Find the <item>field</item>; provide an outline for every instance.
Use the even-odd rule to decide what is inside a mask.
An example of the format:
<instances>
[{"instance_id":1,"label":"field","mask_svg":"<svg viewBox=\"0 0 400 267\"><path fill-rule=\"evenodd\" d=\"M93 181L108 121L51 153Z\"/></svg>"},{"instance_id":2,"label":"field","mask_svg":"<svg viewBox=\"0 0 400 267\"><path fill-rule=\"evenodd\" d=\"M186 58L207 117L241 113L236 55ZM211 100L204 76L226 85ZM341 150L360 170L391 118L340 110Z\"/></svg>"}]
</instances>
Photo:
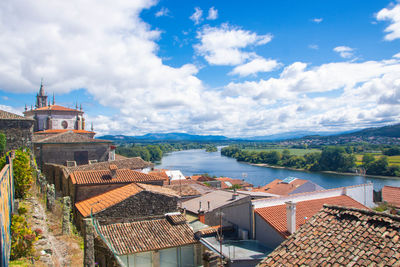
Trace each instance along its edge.
<instances>
[{"instance_id":1,"label":"field","mask_svg":"<svg viewBox=\"0 0 400 267\"><path fill-rule=\"evenodd\" d=\"M388 158L389 166L393 166L395 165L400 166L400 156L388 156ZM356 154L356 163L357 165L361 165L362 164L362 160L363 154ZM374 154L375 159L377 159L382 156L382 154L376 153L372 153L373 156Z\"/></svg>"},{"instance_id":2,"label":"field","mask_svg":"<svg viewBox=\"0 0 400 267\"><path fill-rule=\"evenodd\" d=\"M278 148L271 148L255 149L247 148L243 150L250 151L260 152L265 151L263 152L277 151L281 153L282 153L283 150L289 150L291 155L302 156L309 153L316 152L321 152L321 150L317 149L296 149Z\"/></svg>"}]
</instances>

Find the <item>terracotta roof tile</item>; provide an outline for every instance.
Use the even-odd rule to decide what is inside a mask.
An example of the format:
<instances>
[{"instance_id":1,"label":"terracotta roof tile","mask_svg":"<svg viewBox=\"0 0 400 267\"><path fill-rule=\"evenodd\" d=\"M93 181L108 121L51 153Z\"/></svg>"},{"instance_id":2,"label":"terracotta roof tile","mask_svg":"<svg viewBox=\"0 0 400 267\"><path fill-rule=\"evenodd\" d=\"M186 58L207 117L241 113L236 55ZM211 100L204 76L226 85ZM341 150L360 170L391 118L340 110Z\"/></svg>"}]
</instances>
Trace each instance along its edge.
<instances>
[{"instance_id":1,"label":"terracotta roof tile","mask_svg":"<svg viewBox=\"0 0 400 267\"><path fill-rule=\"evenodd\" d=\"M324 204L338 205L364 209L368 209L368 208L351 198L345 195L340 196L320 199L303 201L296 203L296 229L297 229L306 222L306 217L308 221L313 216L320 210L321 210ZM284 237L288 237L290 234L287 228L286 204L282 204L284 205L279 205L255 209L255 213L257 214L270 225L278 232Z\"/></svg>"},{"instance_id":2,"label":"terracotta roof tile","mask_svg":"<svg viewBox=\"0 0 400 267\"><path fill-rule=\"evenodd\" d=\"M165 178L167 180L169 180L169 178L165 171L166 170L159 169L155 169L157 170L150 171L149 174L152 175L159 176Z\"/></svg>"},{"instance_id":3,"label":"terracotta roof tile","mask_svg":"<svg viewBox=\"0 0 400 267\"><path fill-rule=\"evenodd\" d=\"M125 186L120 187L109 191L91 198L81 201L75 204L76 207L83 217L86 217L90 215L90 209L92 208L93 215L106 209L115 205L130 197L135 195L143 191L148 191L153 193L166 195L174 197L180 197L169 189L160 186L141 184L132 183Z\"/></svg>"},{"instance_id":4,"label":"terracotta roof tile","mask_svg":"<svg viewBox=\"0 0 400 267\"><path fill-rule=\"evenodd\" d=\"M128 158L112 161L100 162L91 164L81 165L74 167L68 167L69 172L77 171L96 170L109 170L109 166L112 164L116 165L119 169L128 169L135 170L147 168L153 166L153 164L145 161L139 157L134 157L132 158Z\"/></svg>"},{"instance_id":5,"label":"terracotta roof tile","mask_svg":"<svg viewBox=\"0 0 400 267\"><path fill-rule=\"evenodd\" d=\"M33 142L40 144L51 144L70 143L112 143L112 141L107 140L103 140L91 138L85 135L75 133L72 131L66 131L68 132L64 132L57 134L52 135L42 139L36 140Z\"/></svg>"},{"instance_id":6,"label":"terracotta roof tile","mask_svg":"<svg viewBox=\"0 0 400 267\"><path fill-rule=\"evenodd\" d=\"M388 203L400 208L400 187L386 186L385 185L382 189L382 200L388 202Z\"/></svg>"},{"instance_id":7,"label":"terracotta roof tile","mask_svg":"<svg viewBox=\"0 0 400 267\"><path fill-rule=\"evenodd\" d=\"M215 178L215 180L221 181L221 187L222 189L226 189L231 187L231 185L239 185L242 187L252 187L253 185L244 181L244 180L239 179L235 179L227 177L218 177L220 178Z\"/></svg>"},{"instance_id":8,"label":"terracotta roof tile","mask_svg":"<svg viewBox=\"0 0 400 267\"><path fill-rule=\"evenodd\" d=\"M11 120L27 120L32 121L32 119L27 118L13 113L2 110L0 110L0 119Z\"/></svg>"},{"instance_id":9,"label":"terracotta roof tile","mask_svg":"<svg viewBox=\"0 0 400 267\"><path fill-rule=\"evenodd\" d=\"M44 111L48 110L63 111L72 111L79 112L83 113L83 111L77 109L73 109L57 105L49 105L51 106L47 106L39 108L34 109L34 111Z\"/></svg>"},{"instance_id":10,"label":"terracotta roof tile","mask_svg":"<svg viewBox=\"0 0 400 267\"><path fill-rule=\"evenodd\" d=\"M84 133L91 134L95 132L91 131L83 130L78 130L72 129L74 130L68 129L50 129L46 130L35 132L35 134L47 134L62 133L66 132L71 131L74 133Z\"/></svg>"},{"instance_id":11,"label":"terracotta roof tile","mask_svg":"<svg viewBox=\"0 0 400 267\"><path fill-rule=\"evenodd\" d=\"M400 216L398 216L366 210L325 205L323 209L319 212L297 231L286 240L264 259L258 266L297 266L301 265L314 266L324 266L328 264L334 266L400 266L400 234L399 230L400 226Z\"/></svg>"},{"instance_id":12,"label":"terracotta roof tile","mask_svg":"<svg viewBox=\"0 0 400 267\"><path fill-rule=\"evenodd\" d=\"M101 170L79 171L75 171L70 174L70 177L73 184L105 184L120 183L139 182L162 181L164 180L164 178L150 175L136 171L127 169L117 169L116 172L116 177L112 179L110 170Z\"/></svg>"},{"instance_id":13,"label":"terracotta roof tile","mask_svg":"<svg viewBox=\"0 0 400 267\"><path fill-rule=\"evenodd\" d=\"M85 200L79 202L75 204L76 207L83 217L89 217L92 209L92 213L95 214L123 201L131 196L135 195L144 189L134 183L127 185L107 192Z\"/></svg>"},{"instance_id":14,"label":"terracotta roof tile","mask_svg":"<svg viewBox=\"0 0 400 267\"><path fill-rule=\"evenodd\" d=\"M273 194L282 195L287 195L298 188L300 186L308 182L308 180L305 180L296 178L296 179L289 183L285 183L281 182L284 180L276 179L270 183L262 187L254 189L251 191L261 192L265 192Z\"/></svg>"},{"instance_id":15,"label":"terracotta roof tile","mask_svg":"<svg viewBox=\"0 0 400 267\"><path fill-rule=\"evenodd\" d=\"M98 229L103 236L108 240L114 251L120 255L124 255L155 250L157 250L186 245L197 243L193 231L187 223L176 224L172 223L165 217L161 219L145 220L126 223L120 223L105 225L99 225Z\"/></svg>"}]
</instances>

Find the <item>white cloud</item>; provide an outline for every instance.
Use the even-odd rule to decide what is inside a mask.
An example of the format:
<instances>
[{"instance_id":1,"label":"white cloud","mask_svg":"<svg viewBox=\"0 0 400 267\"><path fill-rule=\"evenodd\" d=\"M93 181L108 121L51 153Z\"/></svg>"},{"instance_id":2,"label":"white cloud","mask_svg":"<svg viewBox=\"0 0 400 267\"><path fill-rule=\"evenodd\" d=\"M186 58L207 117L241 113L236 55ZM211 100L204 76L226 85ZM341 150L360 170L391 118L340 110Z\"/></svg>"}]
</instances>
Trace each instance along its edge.
<instances>
[{"instance_id":1,"label":"white cloud","mask_svg":"<svg viewBox=\"0 0 400 267\"><path fill-rule=\"evenodd\" d=\"M195 11L190 17L190 18L195 24L196 25L202 22L203 18L202 19L203 12L199 7L195 7Z\"/></svg>"},{"instance_id":2,"label":"white cloud","mask_svg":"<svg viewBox=\"0 0 400 267\"><path fill-rule=\"evenodd\" d=\"M160 10L155 13L155 16L158 17L166 16L170 16L170 12L168 8L162 7Z\"/></svg>"},{"instance_id":3,"label":"white cloud","mask_svg":"<svg viewBox=\"0 0 400 267\"><path fill-rule=\"evenodd\" d=\"M312 20L312 21L318 24L322 22L323 20L323 18L315 18L313 19Z\"/></svg>"},{"instance_id":4,"label":"white cloud","mask_svg":"<svg viewBox=\"0 0 400 267\"><path fill-rule=\"evenodd\" d=\"M240 65L234 68L230 73L232 75L236 74L242 77L246 76L260 72L269 72L274 70L280 67L282 65L275 60L267 59L269 60L263 59L265 58L258 57L249 62L242 65Z\"/></svg>"},{"instance_id":5,"label":"white cloud","mask_svg":"<svg viewBox=\"0 0 400 267\"><path fill-rule=\"evenodd\" d=\"M353 51L354 49L347 46L338 46L333 49L333 51L337 52L342 58L347 58L345 59L353 57Z\"/></svg>"},{"instance_id":6,"label":"white cloud","mask_svg":"<svg viewBox=\"0 0 400 267\"><path fill-rule=\"evenodd\" d=\"M218 18L218 10L213 7L211 7L208 12L208 14L207 19L210 20L214 20Z\"/></svg>"},{"instance_id":7,"label":"white cloud","mask_svg":"<svg viewBox=\"0 0 400 267\"><path fill-rule=\"evenodd\" d=\"M242 50L249 46L254 46L263 45L271 41L272 35L268 34L264 35L258 35L249 31L243 30L237 27L231 26L227 24L223 24L219 27L211 27L207 26L197 32L197 37L200 41L200 44L196 44L194 47L196 51L199 55L204 56L208 63L214 65L237 65L242 63L249 58L255 57L254 53Z\"/></svg>"},{"instance_id":8,"label":"white cloud","mask_svg":"<svg viewBox=\"0 0 400 267\"><path fill-rule=\"evenodd\" d=\"M377 20L381 21L385 21L387 20L391 22L391 23L385 30L387 33L384 38L386 40L391 41L400 38L400 4L396 4L392 9L384 8L377 13L376 18Z\"/></svg>"},{"instance_id":9,"label":"white cloud","mask_svg":"<svg viewBox=\"0 0 400 267\"><path fill-rule=\"evenodd\" d=\"M311 44L308 46L310 49L317 50L319 49L319 46L315 44Z\"/></svg>"},{"instance_id":10,"label":"white cloud","mask_svg":"<svg viewBox=\"0 0 400 267\"><path fill-rule=\"evenodd\" d=\"M393 55L394 58L400 58L400 53L396 53L398 54Z\"/></svg>"}]
</instances>

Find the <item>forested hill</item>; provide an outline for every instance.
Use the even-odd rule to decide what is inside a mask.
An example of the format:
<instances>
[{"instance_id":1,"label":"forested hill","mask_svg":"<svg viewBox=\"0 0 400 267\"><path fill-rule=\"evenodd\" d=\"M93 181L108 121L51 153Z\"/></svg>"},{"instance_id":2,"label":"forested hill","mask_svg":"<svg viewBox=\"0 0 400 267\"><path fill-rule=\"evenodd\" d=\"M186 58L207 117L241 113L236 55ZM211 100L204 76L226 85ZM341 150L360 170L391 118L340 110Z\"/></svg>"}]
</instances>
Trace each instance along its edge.
<instances>
[{"instance_id":1,"label":"forested hill","mask_svg":"<svg viewBox=\"0 0 400 267\"><path fill-rule=\"evenodd\" d=\"M363 136L368 137L373 136L392 137L399 138L400 136L400 124L394 124L396 125L391 125L382 127L372 128L368 128L355 132L347 134L343 134L346 136L351 136L349 135L358 136Z\"/></svg>"}]
</instances>

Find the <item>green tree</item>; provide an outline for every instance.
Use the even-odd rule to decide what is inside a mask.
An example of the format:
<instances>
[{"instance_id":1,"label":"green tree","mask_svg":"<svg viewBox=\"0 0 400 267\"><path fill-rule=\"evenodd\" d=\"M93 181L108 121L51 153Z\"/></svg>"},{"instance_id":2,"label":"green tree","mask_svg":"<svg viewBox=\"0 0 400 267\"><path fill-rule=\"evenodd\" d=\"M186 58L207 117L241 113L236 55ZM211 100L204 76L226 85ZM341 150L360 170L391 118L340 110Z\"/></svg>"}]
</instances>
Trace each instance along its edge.
<instances>
[{"instance_id":1,"label":"green tree","mask_svg":"<svg viewBox=\"0 0 400 267\"><path fill-rule=\"evenodd\" d=\"M386 156L383 156L376 160L374 162L370 163L369 167L367 171L367 174L380 175L387 175L388 169L389 163L388 165L388 160Z\"/></svg>"},{"instance_id":2,"label":"green tree","mask_svg":"<svg viewBox=\"0 0 400 267\"><path fill-rule=\"evenodd\" d=\"M355 166L355 159L354 155L350 155L346 153L343 147L328 147L323 149L319 163L321 170L342 171L347 171L351 169L351 168Z\"/></svg>"},{"instance_id":3,"label":"green tree","mask_svg":"<svg viewBox=\"0 0 400 267\"><path fill-rule=\"evenodd\" d=\"M364 154L362 160L363 167L364 167L367 171L371 163L375 161L375 157L371 154Z\"/></svg>"},{"instance_id":4,"label":"green tree","mask_svg":"<svg viewBox=\"0 0 400 267\"><path fill-rule=\"evenodd\" d=\"M0 155L3 155L6 151L5 152L6 146L6 135L4 133L0 133Z\"/></svg>"}]
</instances>

